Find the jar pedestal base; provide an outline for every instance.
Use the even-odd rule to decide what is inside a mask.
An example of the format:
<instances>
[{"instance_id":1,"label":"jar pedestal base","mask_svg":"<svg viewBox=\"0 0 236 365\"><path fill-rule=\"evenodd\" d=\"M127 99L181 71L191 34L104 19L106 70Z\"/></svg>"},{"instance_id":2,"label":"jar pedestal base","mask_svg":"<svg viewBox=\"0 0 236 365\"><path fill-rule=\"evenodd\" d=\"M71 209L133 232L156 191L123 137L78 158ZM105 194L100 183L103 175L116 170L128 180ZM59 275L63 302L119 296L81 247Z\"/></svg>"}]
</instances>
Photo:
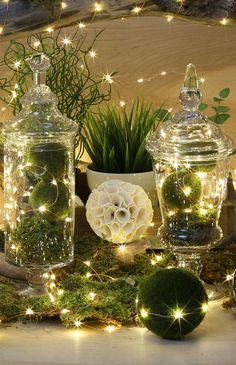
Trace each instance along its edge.
<instances>
[{"instance_id":1,"label":"jar pedestal base","mask_svg":"<svg viewBox=\"0 0 236 365\"><path fill-rule=\"evenodd\" d=\"M29 287L20 291L19 293L20 295L29 296L36 296L41 295L49 293L48 292L46 285L46 280L44 275L48 272L47 270L39 269L28 269L26 276L27 279L29 284Z\"/></svg>"}]
</instances>

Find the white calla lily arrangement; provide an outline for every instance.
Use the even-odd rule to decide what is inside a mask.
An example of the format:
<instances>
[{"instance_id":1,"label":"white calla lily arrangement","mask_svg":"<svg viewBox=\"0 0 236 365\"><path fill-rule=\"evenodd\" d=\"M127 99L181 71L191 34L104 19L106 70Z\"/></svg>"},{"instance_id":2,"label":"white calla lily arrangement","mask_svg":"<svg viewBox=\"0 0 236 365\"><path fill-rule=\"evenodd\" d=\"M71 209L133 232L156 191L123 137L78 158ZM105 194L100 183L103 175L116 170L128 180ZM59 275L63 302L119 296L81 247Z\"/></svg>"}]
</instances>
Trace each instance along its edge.
<instances>
[{"instance_id":1,"label":"white calla lily arrangement","mask_svg":"<svg viewBox=\"0 0 236 365\"><path fill-rule=\"evenodd\" d=\"M113 243L128 243L138 239L142 236L151 224L153 217L153 210L151 202L148 196L140 186L118 180L108 180L100 185L97 189L94 189L90 195L86 205L86 218L94 232L100 237Z\"/></svg>"}]
</instances>

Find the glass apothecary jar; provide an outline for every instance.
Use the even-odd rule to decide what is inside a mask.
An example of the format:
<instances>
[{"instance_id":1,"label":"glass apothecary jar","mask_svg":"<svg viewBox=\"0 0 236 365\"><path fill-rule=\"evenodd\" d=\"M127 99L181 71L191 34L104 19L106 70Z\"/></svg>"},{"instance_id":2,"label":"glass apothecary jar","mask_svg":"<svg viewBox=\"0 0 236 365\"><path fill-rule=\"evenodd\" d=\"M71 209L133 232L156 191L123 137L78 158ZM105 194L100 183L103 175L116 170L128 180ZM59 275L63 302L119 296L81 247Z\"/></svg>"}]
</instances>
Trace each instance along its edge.
<instances>
[{"instance_id":1,"label":"glass apothecary jar","mask_svg":"<svg viewBox=\"0 0 236 365\"><path fill-rule=\"evenodd\" d=\"M231 140L221 132L220 128L199 112L198 108L201 102L201 94L198 88L197 75L193 64L187 66L183 88L180 93L180 100L183 110L175 114L172 120L163 123L153 135L146 141L146 147L152 156L158 195L163 223L158 232L161 242L176 255L179 267L184 267L196 272L201 270L200 255L204 252L218 244L222 236L222 229L217 225L225 192L229 169L230 155L232 154L233 144Z\"/></svg>"},{"instance_id":2,"label":"glass apothecary jar","mask_svg":"<svg viewBox=\"0 0 236 365\"><path fill-rule=\"evenodd\" d=\"M4 132L5 139L4 150L4 213L6 244L5 248L7 261L14 265L28 268L28 279L30 286L28 293L32 294L45 292L44 275L48 270L66 265L72 261L73 257L74 198L74 140L77 128L77 124L64 116L57 110L57 98L45 84L46 72L50 66L50 61L44 54L37 54L29 61L34 77L34 85L22 100L22 111L11 121L5 123Z\"/></svg>"}]
</instances>

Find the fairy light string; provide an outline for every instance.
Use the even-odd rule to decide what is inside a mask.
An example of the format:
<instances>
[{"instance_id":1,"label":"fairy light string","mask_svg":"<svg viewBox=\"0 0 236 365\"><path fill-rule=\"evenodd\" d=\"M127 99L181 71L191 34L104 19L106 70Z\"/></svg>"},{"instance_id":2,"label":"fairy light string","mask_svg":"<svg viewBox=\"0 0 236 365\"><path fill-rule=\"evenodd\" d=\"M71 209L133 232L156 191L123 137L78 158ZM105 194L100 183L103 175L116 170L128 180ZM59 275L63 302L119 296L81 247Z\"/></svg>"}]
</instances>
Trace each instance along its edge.
<instances>
[{"instance_id":1,"label":"fairy light string","mask_svg":"<svg viewBox=\"0 0 236 365\"><path fill-rule=\"evenodd\" d=\"M56 281L56 277L53 273L44 278L49 281L49 297L52 303L55 307L50 313L54 313L58 312L62 315L72 315L72 310L65 308L59 310L57 306L58 298L64 294L64 290L57 286ZM7 203L6 209L7 207L6 219L10 221L11 211L16 203L15 196L17 193L17 187L12 187L7 183L6 187L12 189L10 198L11 202ZM85 278L89 280L94 277L101 281L103 276L104 275L100 274L92 267L92 260L84 262L89 271L85 274ZM177 307L172 309L172 314L167 317L180 321L184 319L186 315L183 309ZM14 87L9 96L9 103L0 108L3 114L9 105L11 105L12 101L18 97L17 84ZM137 81L138 84L142 84L143 82L150 81L157 77L165 76L169 73L163 70L158 73L148 78L140 77ZM43 313L35 311L30 307L25 309L25 312L21 313L21 317L28 317L39 316ZM119 323L111 324L110 318L103 329L109 333L113 333L116 329L121 327ZM93 17L103 12L105 8L105 4L101 2L94 2L94 12ZM158 255L154 254L150 260L152 266L158 265L163 259L163 255ZM67 47L74 46L70 36L66 36L61 40L62 46ZM157 313L149 313L148 309L142 308L139 314L144 318L154 315L155 316L162 316ZM141 15L146 8L137 6L131 10L131 15ZM111 84L115 81L111 73L105 73L103 77L104 82ZM94 291L88 292L88 299L91 301L100 300L99 295ZM18 71L21 67L24 60L18 59L20 60L15 60L12 66L15 71ZM74 328L81 328L87 324L77 318L74 322ZM93 61L99 56L97 50L91 49L88 54ZM206 215L211 207L209 204L205 209L205 202L203 202L203 206L199 210L201 214ZM50 25L46 29L46 31L52 38L54 33L54 27ZM219 20L219 24L225 26L229 24L230 20L226 18ZM41 46L41 42L38 40L34 40L33 46L37 51ZM83 32L87 25L82 21L78 23L78 28ZM44 213L46 210L50 211L50 207L40 206L38 209L40 213ZM123 244L119 248L120 252L125 255L127 246ZM168 24L175 19L174 15L168 15L166 19ZM191 192L191 188L187 186L183 191L187 197ZM227 274L225 281L229 282L233 279L233 274ZM203 311L208 311L208 305L203 302L201 307ZM21 216L25 214L25 211L21 209L17 218L20 221ZM69 5L65 2L61 2L61 8L66 9ZM120 107L125 107L126 101L121 98L120 103ZM58 185L55 177L52 177L51 183L56 186ZM0 25L0 34L4 34L4 25ZM20 165L18 170L22 170L30 165ZM31 193L30 189L23 192L29 197ZM198 173L199 178L203 181L208 176L199 176L200 173ZM10 1L2 1L6 3L7 9L10 5ZM13 251L17 251L17 248L13 243L12 248ZM10 164L7 174L10 174L12 167ZM201 77L200 81L205 83L205 78ZM175 211L170 211L169 214L174 215ZM104 277L109 277L111 281L115 279L106 275ZM19 154L23 153L23 149L19 151ZM183 2L180 2L180 6L183 7ZM176 167L175 162L172 165Z\"/></svg>"},{"instance_id":2,"label":"fairy light string","mask_svg":"<svg viewBox=\"0 0 236 365\"><path fill-rule=\"evenodd\" d=\"M95 16L100 14L104 12L106 8L106 2L104 1L93 2L92 12L93 11L91 20L87 19L87 25L82 20L78 22L77 27L83 32L86 26L93 21ZM9 101L5 100L5 104L1 108L2 114L6 112L7 108L12 105L12 102L16 103L16 100L21 99L22 93L17 91L15 88L9 92ZM144 82L148 82L152 81L158 77L164 77L168 76L168 72L163 70L153 75L148 77L141 77L136 80L138 84L142 85ZM139 5L134 6L130 11L130 16L135 15L140 15L145 13L145 1ZM49 36L48 40L53 39L56 34L54 35L56 24L55 22L54 24L47 27L45 29ZM105 73L102 78L105 83L112 84L115 82L111 73ZM65 36L61 41L63 46L66 47L73 46L72 43L73 43L69 36ZM14 60L13 67L15 71L20 70L23 60ZM94 61L99 56L96 50L90 49L89 54L90 58ZM42 45L40 41L36 39L32 44L36 52L40 49ZM172 22L175 18L173 13L168 15L164 15L168 23ZM225 26L230 22L228 18L224 18L219 20L219 24ZM68 3L66 1L61 3L61 9L63 10L69 7ZM126 103L122 98L120 101L120 106L124 107ZM4 32L4 27L0 25L0 34ZM205 82L205 78L201 77L199 81L202 83ZM182 8L184 1L179 2L180 9ZM10 1L7 1L6 6L9 7L10 5Z\"/></svg>"},{"instance_id":3,"label":"fairy light string","mask_svg":"<svg viewBox=\"0 0 236 365\"><path fill-rule=\"evenodd\" d=\"M61 286L61 279L57 277L57 274L53 272L46 272L43 276L47 284L48 292L48 296L52 306L47 310L40 311L35 309L33 305L29 305L18 315L11 319L23 318L27 318L31 320L44 316L56 316L54 315L66 316L69 320L71 317L70 326L76 329L82 329L86 327L90 328L94 328L90 321L87 321L81 317L77 311L73 307L62 307L60 300L61 296L66 296L66 291ZM96 253L87 260L81 262L85 268L85 273L87 268L93 273L91 277L87 277L86 272L83 279L89 281L89 285L87 289L86 299L88 304L90 303L95 306L99 305L99 302L104 300L104 295L96 291L96 283L101 280L110 281L118 280L118 278L112 277L109 278L101 272L99 272L93 267L96 260ZM163 316L161 313L154 313L145 307L141 307L138 313L142 318L157 317L170 319L172 324L177 321L181 327L181 321L186 321L191 313L187 312L185 308L177 305L176 306L169 308L169 313ZM122 326L120 322L108 317L101 329L102 330L110 334L114 332ZM167 257L165 252L159 254L153 251L149 254L150 260L150 265L155 259L155 265L163 264L163 260ZM209 308L207 303L205 302L199 304L199 308L203 313L207 312ZM225 282L232 283L233 274L226 274L225 278ZM124 250L122 249L124 255L128 254L128 247ZM135 298L135 306L139 301Z\"/></svg>"},{"instance_id":4,"label":"fairy light string","mask_svg":"<svg viewBox=\"0 0 236 365\"><path fill-rule=\"evenodd\" d=\"M91 9L92 15L90 22L94 20L96 16L103 14L106 10L107 6L106 1L95 1L93 4ZM148 6L146 7L146 3L145 1L139 5L136 5L127 12L126 17L133 16L137 16L145 14L145 10L148 10ZM176 14L165 14L165 11L162 16L166 18L167 23L171 23L175 18L179 19L179 15L184 5L184 0L176 0L177 4L179 4L179 8L177 9ZM231 23L231 19L227 17L218 20L218 24L225 27ZM60 4L61 13L69 9L69 4L65 1L61 1ZM0 26L0 35L4 34L4 30L6 26L7 16L6 18ZM6 4L6 10L8 14L8 12L11 5L11 0L1 0L3 4ZM47 28L49 32L53 32L53 28L50 26ZM84 28L84 24L81 22L80 24L81 28ZM122 17L122 21L126 18Z\"/></svg>"}]
</instances>

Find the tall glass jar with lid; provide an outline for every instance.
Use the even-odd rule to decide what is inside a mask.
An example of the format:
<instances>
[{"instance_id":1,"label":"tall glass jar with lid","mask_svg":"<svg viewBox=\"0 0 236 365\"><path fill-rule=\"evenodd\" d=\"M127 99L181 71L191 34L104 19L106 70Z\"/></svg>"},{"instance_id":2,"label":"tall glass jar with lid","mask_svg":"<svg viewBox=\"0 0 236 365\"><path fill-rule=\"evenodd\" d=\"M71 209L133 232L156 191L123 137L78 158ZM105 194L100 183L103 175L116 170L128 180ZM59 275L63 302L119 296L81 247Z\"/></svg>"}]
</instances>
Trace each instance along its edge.
<instances>
[{"instance_id":1,"label":"tall glass jar with lid","mask_svg":"<svg viewBox=\"0 0 236 365\"><path fill-rule=\"evenodd\" d=\"M39 294L46 291L44 277L48 270L66 265L73 260L74 195L74 140L77 128L76 123L63 116L57 108L57 99L46 84L46 72L50 66L50 60L43 54L39 54L32 57L29 63L33 73L34 85L22 100L22 110L14 119L6 123L4 129L5 141L4 164L4 213L6 245L5 243L6 260L12 264L27 268L29 287L24 294Z\"/></svg>"},{"instance_id":2,"label":"tall glass jar with lid","mask_svg":"<svg viewBox=\"0 0 236 365\"><path fill-rule=\"evenodd\" d=\"M229 169L230 156L233 149L233 144L231 139L223 134L219 127L199 112L198 108L201 102L201 94L198 88L198 81L194 65L190 64L186 70L184 84L180 93L180 99L183 109L175 114L172 120L163 123L160 127L146 142L146 148L152 154L157 189L162 217L162 225L158 231L158 235L162 243L176 255L179 267L185 267L199 274L201 268L200 255L218 244L222 237L222 231L218 224L222 203L225 195L226 185Z\"/></svg>"}]
</instances>

